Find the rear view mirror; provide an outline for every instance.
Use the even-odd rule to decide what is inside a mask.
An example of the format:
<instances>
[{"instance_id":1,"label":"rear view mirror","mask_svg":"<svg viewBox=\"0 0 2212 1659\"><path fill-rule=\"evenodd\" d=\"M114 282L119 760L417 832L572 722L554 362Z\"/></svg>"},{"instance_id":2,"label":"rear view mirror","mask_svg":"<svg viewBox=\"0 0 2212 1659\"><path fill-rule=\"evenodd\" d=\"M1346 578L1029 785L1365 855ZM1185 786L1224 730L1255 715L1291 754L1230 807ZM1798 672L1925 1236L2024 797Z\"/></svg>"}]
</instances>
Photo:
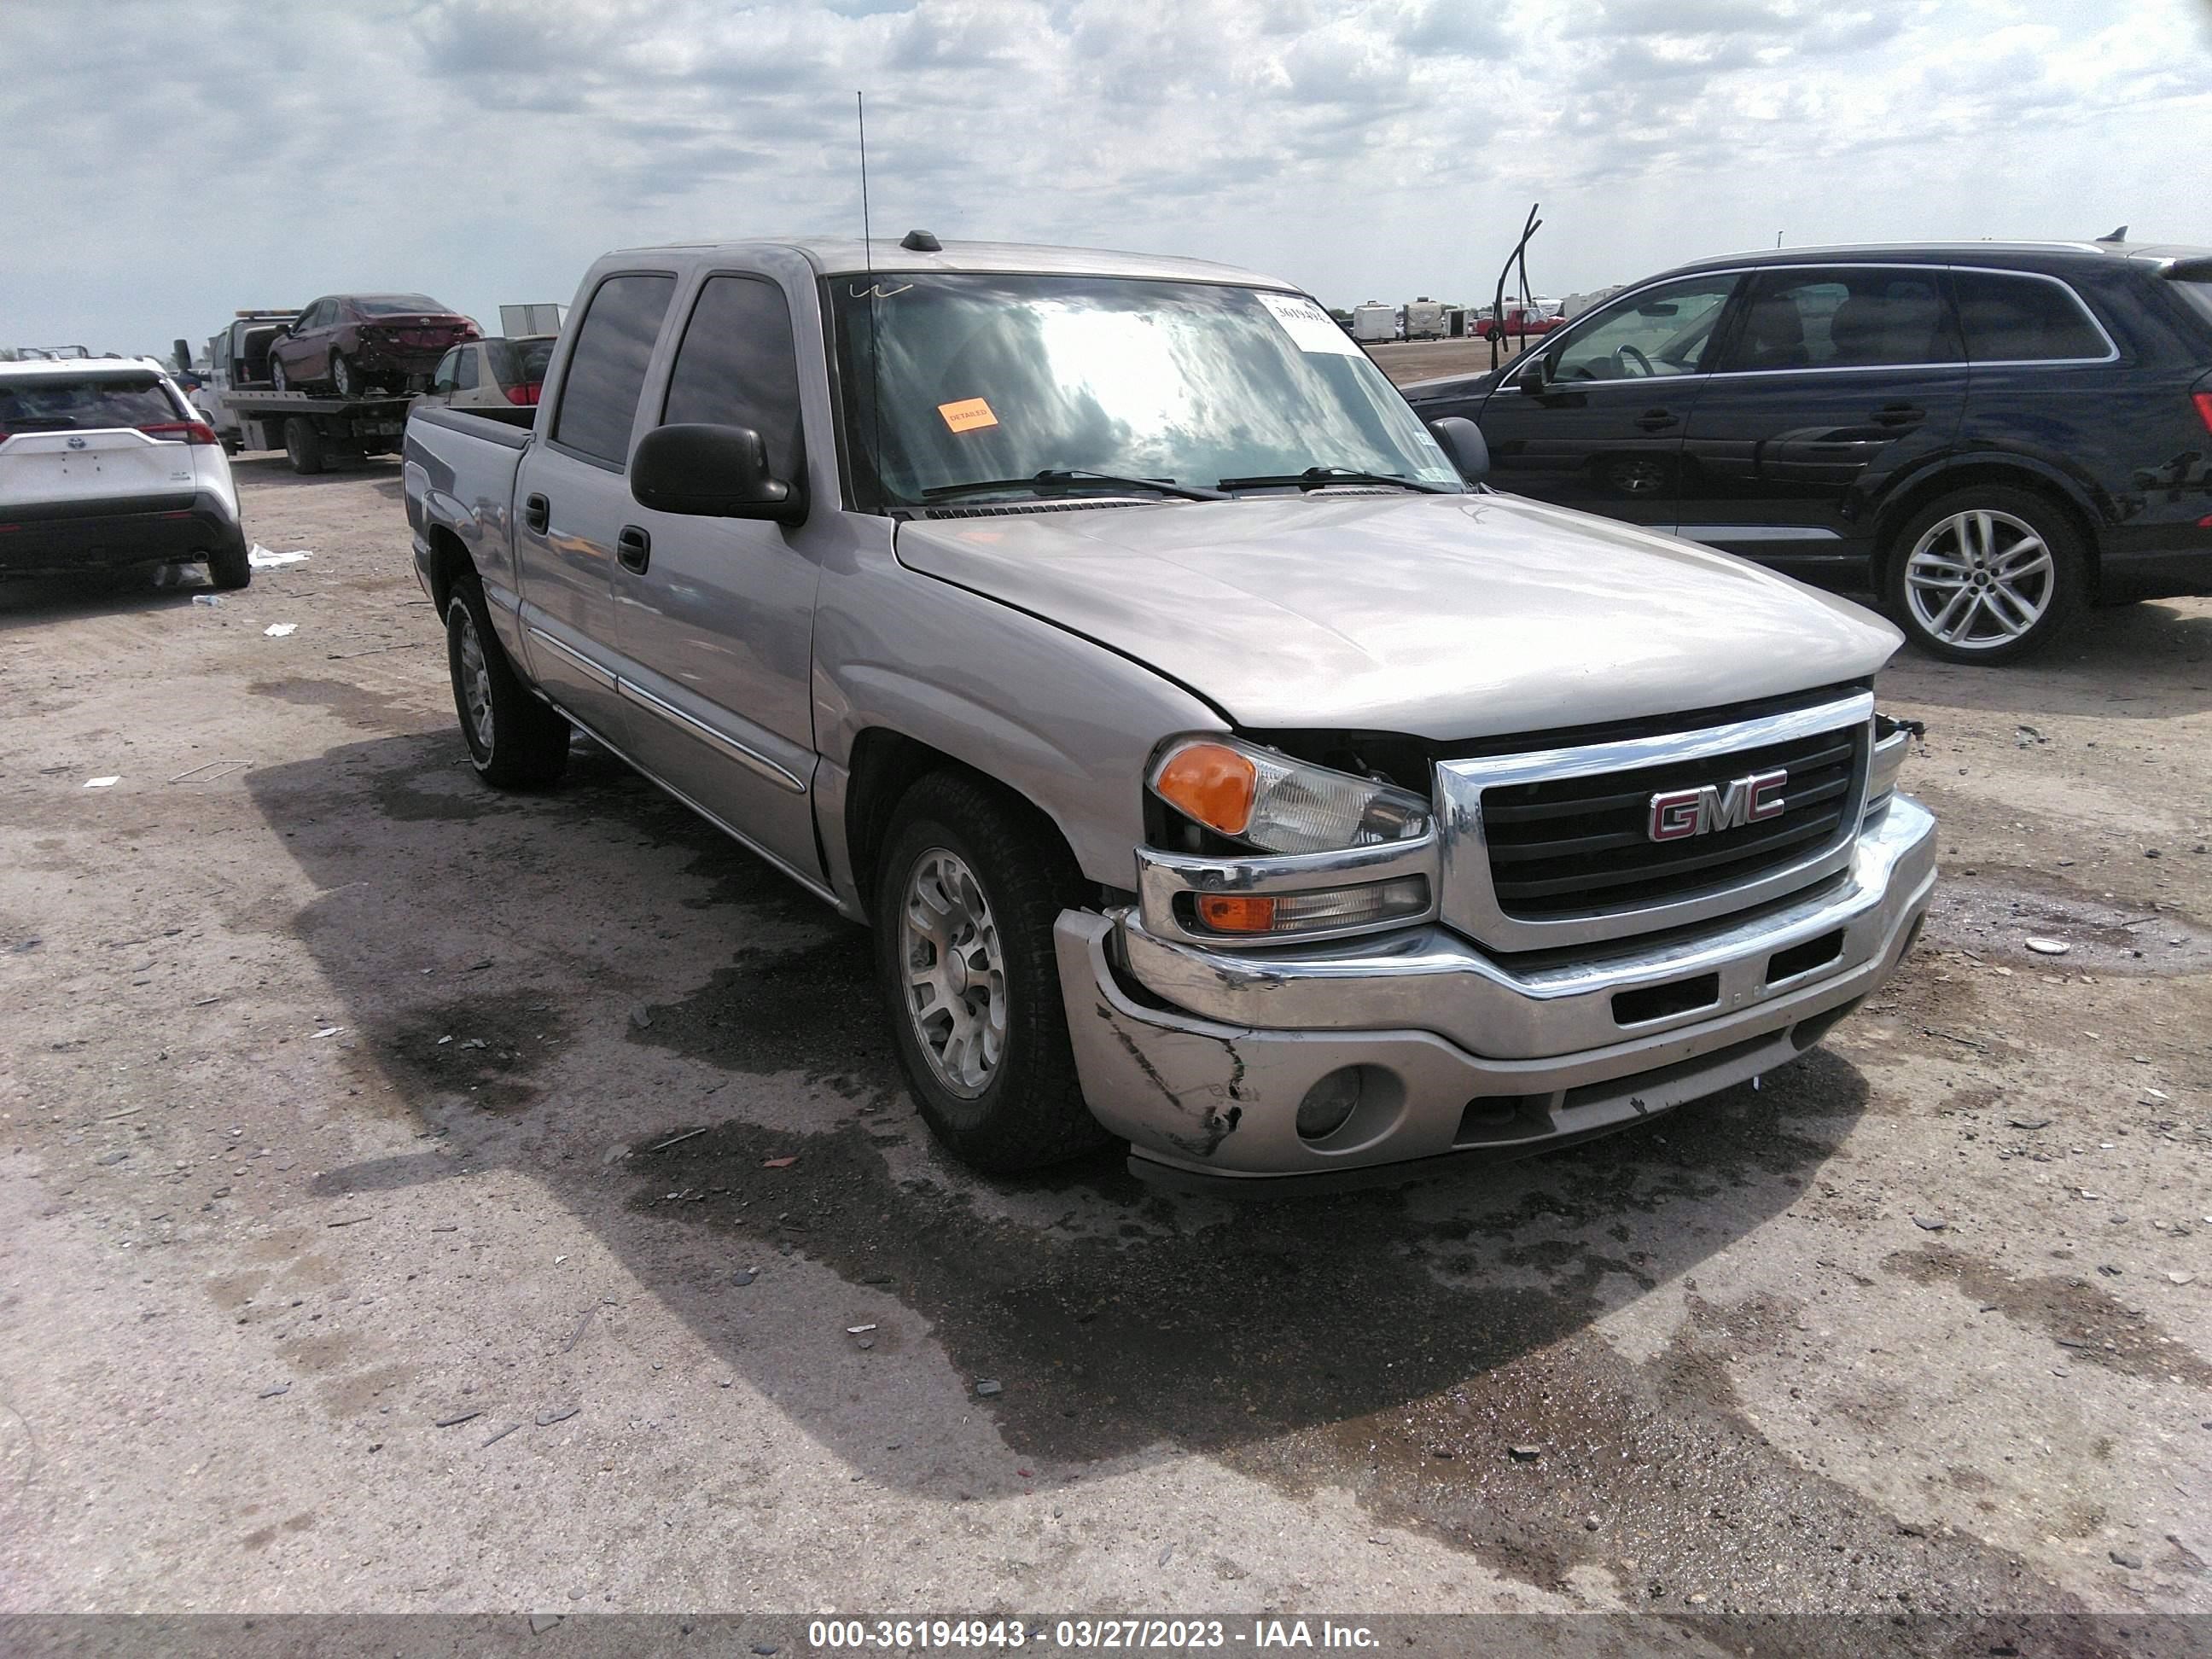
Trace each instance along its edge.
<instances>
[{"instance_id":1,"label":"rear view mirror","mask_svg":"<svg viewBox=\"0 0 2212 1659\"><path fill-rule=\"evenodd\" d=\"M1462 416L1445 416L1427 423L1430 431L1467 483L1479 484L1486 478L1489 459L1486 441L1475 422Z\"/></svg>"},{"instance_id":2,"label":"rear view mirror","mask_svg":"<svg viewBox=\"0 0 2212 1659\"><path fill-rule=\"evenodd\" d=\"M752 428L708 423L677 423L656 428L638 442L629 467L631 493L641 505L656 510L694 516L759 519L796 524L805 518L805 505L791 485L771 476L762 436Z\"/></svg>"}]
</instances>

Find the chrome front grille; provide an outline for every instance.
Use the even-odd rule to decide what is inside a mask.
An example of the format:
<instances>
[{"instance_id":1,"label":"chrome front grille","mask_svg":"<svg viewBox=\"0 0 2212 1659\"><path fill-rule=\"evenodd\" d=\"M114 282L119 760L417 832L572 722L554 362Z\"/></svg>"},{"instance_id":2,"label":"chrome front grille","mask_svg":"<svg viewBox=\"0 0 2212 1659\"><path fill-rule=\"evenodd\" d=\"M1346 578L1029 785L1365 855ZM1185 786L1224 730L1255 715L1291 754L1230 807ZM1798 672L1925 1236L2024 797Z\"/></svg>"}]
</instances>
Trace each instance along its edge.
<instances>
[{"instance_id":1,"label":"chrome front grille","mask_svg":"<svg viewBox=\"0 0 2212 1659\"><path fill-rule=\"evenodd\" d=\"M1438 798L1444 833L1443 919L1478 941L1503 951L1540 949L1679 927L1761 904L1827 878L1847 863L1863 807L1871 738L1872 696L1860 692L1814 707L1686 732L1517 755L1444 762L1437 769ZM1708 787L1724 795L1730 781L1778 769L1786 772L1779 814L1676 841L1653 841L1650 833L1653 795Z\"/></svg>"},{"instance_id":2,"label":"chrome front grille","mask_svg":"<svg viewBox=\"0 0 2212 1659\"><path fill-rule=\"evenodd\" d=\"M1728 886L1790 863L1833 839L1845 818L1863 746L1864 729L1853 727L1690 763L1669 762L1632 770L1505 785L1483 792L1482 815L1494 894L1507 915L1539 918L1572 915L1594 908L1615 909L1688 896L1716 886ZM1772 769L1786 772L1779 815L1682 841L1654 842L1647 832L1654 793L1727 784L1734 778Z\"/></svg>"}]
</instances>

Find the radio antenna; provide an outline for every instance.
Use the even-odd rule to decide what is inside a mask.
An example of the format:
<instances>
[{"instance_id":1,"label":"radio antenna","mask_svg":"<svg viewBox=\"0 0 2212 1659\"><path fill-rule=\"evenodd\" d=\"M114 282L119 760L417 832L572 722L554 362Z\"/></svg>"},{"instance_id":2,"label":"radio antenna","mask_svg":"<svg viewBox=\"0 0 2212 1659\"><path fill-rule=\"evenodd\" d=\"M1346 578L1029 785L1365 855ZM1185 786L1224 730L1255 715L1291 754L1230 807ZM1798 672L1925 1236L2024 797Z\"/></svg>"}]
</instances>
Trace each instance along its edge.
<instances>
[{"instance_id":1,"label":"radio antenna","mask_svg":"<svg viewBox=\"0 0 2212 1659\"><path fill-rule=\"evenodd\" d=\"M863 212L863 227L864 258L869 275L872 275L872 233L870 228L866 143L864 94L856 89L856 116L859 135L861 203Z\"/></svg>"},{"instance_id":2,"label":"radio antenna","mask_svg":"<svg viewBox=\"0 0 2212 1659\"><path fill-rule=\"evenodd\" d=\"M864 93L856 88L856 119L859 138L863 234L864 268L867 275L866 297L868 325L870 454L867 458L868 477L879 503L882 496L880 376L877 315L880 295L872 276L872 246L866 164Z\"/></svg>"}]
</instances>

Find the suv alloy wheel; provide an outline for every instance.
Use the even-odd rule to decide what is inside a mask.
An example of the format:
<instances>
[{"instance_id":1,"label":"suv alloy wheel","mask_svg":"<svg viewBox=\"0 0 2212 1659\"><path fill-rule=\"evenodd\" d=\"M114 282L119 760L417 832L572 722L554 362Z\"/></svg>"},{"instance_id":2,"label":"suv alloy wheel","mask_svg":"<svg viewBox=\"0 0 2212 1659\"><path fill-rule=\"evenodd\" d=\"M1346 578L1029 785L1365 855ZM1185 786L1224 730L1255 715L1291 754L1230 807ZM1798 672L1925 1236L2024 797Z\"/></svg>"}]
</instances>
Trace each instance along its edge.
<instances>
[{"instance_id":1,"label":"suv alloy wheel","mask_svg":"<svg viewBox=\"0 0 2212 1659\"><path fill-rule=\"evenodd\" d=\"M2001 485L1962 489L1929 504L1910 520L1891 541L1892 555L1886 563L1885 594L1894 618L1922 650L1948 661L1987 663L2010 659L2042 648L2081 605L2087 565L2078 532L2063 512L2037 492Z\"/></svg>"}]
</instances>

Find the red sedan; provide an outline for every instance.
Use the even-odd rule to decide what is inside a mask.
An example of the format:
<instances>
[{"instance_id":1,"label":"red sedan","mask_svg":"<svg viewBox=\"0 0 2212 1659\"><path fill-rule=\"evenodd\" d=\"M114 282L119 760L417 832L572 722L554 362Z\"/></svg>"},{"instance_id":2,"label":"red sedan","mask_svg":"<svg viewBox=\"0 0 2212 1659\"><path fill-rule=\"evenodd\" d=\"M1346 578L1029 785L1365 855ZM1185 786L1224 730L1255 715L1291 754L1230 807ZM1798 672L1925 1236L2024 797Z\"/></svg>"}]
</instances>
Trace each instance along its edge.
<instances>
[{"instance_id":1,"label":"red sedan","mask_svg":"<svg viewBox=\"0 0 2212 1659\"><path fill-rule=\"evenodd\" d=\"M447 350L456 343L481 337L474 322L422 294L379 294L325 296L313 302L271 344L269 356L271 382L277 390L327 389L346 398L374 392L418 392L427 387L434 368Z\"/></svg>"}]
</instances>

